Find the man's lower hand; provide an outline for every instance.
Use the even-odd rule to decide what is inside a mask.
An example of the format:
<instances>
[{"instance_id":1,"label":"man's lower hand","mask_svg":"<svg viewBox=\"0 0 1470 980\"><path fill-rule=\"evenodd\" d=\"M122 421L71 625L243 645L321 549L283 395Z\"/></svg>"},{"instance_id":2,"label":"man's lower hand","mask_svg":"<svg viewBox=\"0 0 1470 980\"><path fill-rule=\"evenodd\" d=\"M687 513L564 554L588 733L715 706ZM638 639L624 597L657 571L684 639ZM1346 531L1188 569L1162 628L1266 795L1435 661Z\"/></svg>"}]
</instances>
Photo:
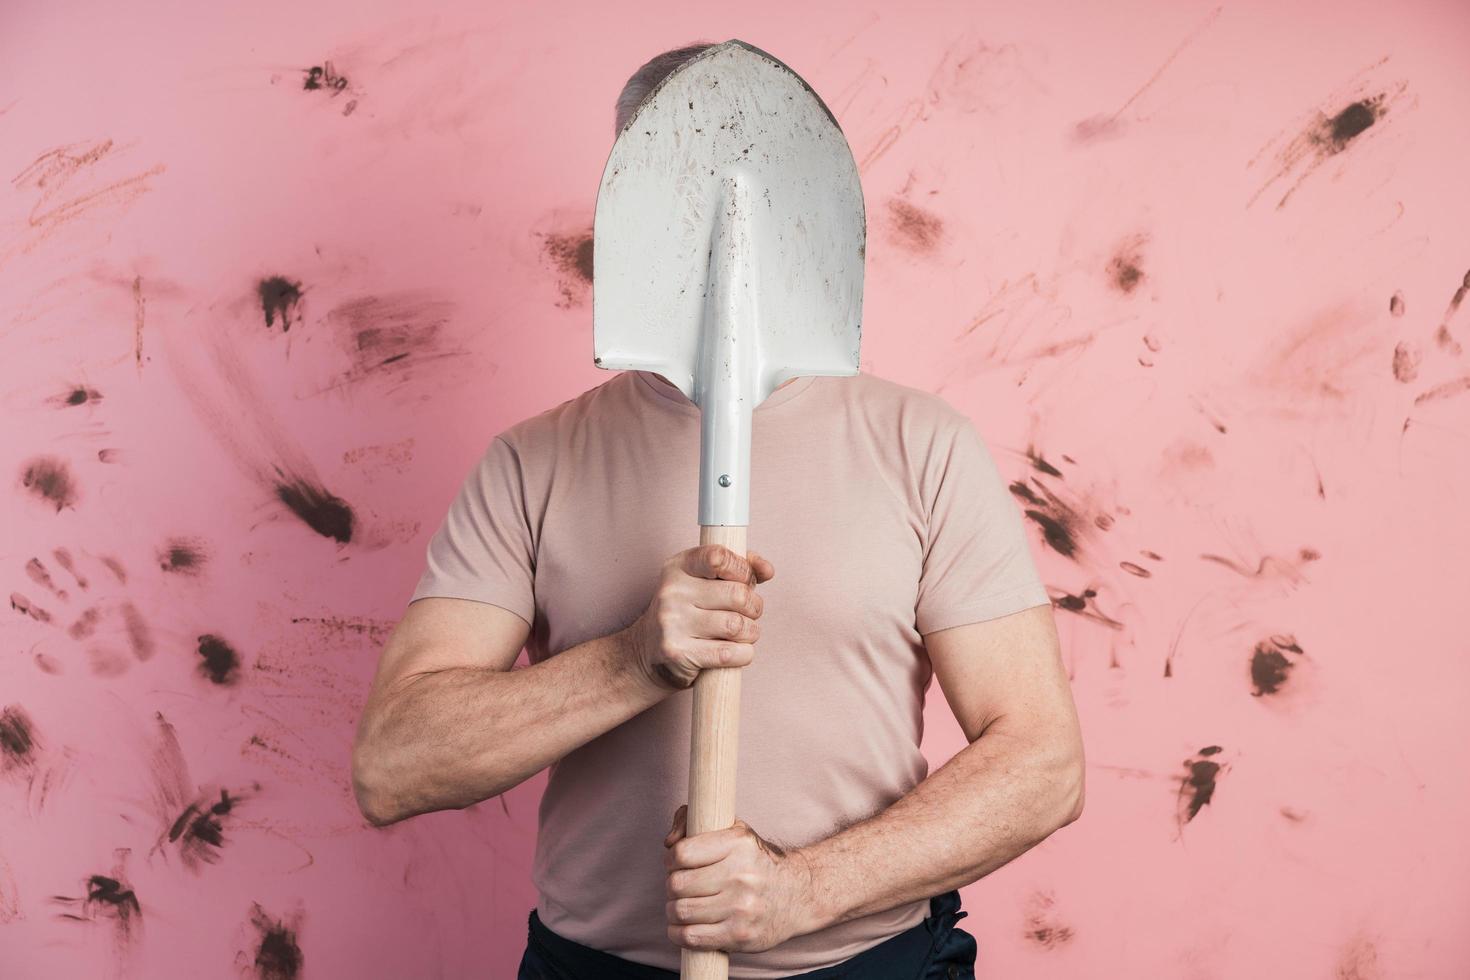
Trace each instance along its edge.
<instances>
[{"instance_id":1,"label":"man's lower hand","mask_svg":"<svg viewBox=\"0 0 1470 980\"><path fill-rule=\"evenodd\" d=\"M672 827L664 842L666 848L668 936L674 944L688 949L751 952L769 949L796 935L812 931L812 873L806 858L799 849L788 852L764 839L742 821L727 829L686 837L686 805L675 811Z\"/></svg>"}]
</instances>

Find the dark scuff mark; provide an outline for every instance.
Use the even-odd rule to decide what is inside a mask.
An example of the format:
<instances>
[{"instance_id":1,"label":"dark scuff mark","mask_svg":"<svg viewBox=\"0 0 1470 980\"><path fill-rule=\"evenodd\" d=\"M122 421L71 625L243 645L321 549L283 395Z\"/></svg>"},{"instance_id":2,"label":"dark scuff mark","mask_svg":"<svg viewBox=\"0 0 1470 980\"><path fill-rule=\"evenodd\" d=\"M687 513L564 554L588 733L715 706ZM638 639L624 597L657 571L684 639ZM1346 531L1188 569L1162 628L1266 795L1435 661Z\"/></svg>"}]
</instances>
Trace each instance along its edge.
<instances>
[{"instance_id":1,"label":"dark scuff mark","mask_svg":"<svg viewBox=\"0 0 1470 980\"><path fill-rule=\"evenodd\" d=\"M186 537L175 537L167 540L157 553L157 559L161 570L167 574L181 574L197 576L203 572L208 556L202 541L196 538Z\"/></svg>"},{"instance_id":2,"label":"dark scuff mark","mask_svg":"<svg viewBox=\"0 0 1470 980\"><path fill-rule=\"evenodd\" d=\"M1324 152L1330 154L1340 153L1355 138L1375 123L1382 114L1383 95L1371 99L1355 101L1341 110L1313 134L1325 147Z\"/></svg>"},{"instance_id":3,"label":"dark scuff mark","mask_svg":"<svg viewBox=\"0 0 1470 980\"><path fill-rule=\"evenodd\" d=\"M1054 910L1055 900L1051 892L1036 892L1029 897L1026 905L1024 937L1027 942L1046 950L1053 950L1066 945L1074 938L1074 932L1072 928L1060 922Z\"/></svg>"},{"instance_id":4,"label":"dark scuff mark","mask_svg":"<svg viewBox=\"0 0 1470 980\"><path fill-rule=\"evenodd\" d=\"M141 613L131 601L123 601L118 608L123 618L131 649L136 659L141 662L150 659L156 650L156 646L151 629Z\"/></svg>"},{"instance_id":5,"label":"dark scuff mark","mask_svg":"<svg viewBox=\"0 0 1470 980\"><path fill-rule=\"evenodd\" d=\"M1393 356L1392 367L1393 374L1396 380L1401 383L1409 383L1417 379L1422 358L1422 354L1417 346L1408 341L1401 341L1396 345Z\"/></svg>"},{"instance_id":6,"label":"dark scuff mark","mask_svg":"<svg viewBox=\"0 0 1470 980\"><path fill-rule=\"evenodd\" d=\"M118 559L112 556L102 556L101 560L105 566L109 569L120 584L125 584L127 580L127 576L126 569Z\"/></svg>"},{"instance_id":7,"label":"dark scuff mark","mask_svg":"<svg viewBox=\"0 0 1470 980\"><path fill-rule=\"evenodd\" d=\"M294 919L290 924L283 920L271 918L259 904L254 903L250 921L259 934L252 959L257 980L298 980L302 973L304 957L298 938L300 923Z\"/></svg>"},{"instance_id":8,"label":"dark scuff mark","mask_svg":"<svg viewBox=\"0 0 1470 980\"><path fill-rule=\"evenodd\" d=\"M84 881L85 895L77 897L53 896L53 901L79 910L61 913L62 918L75 921L90 922L109 920L113 923L115 939L120 947L126 947L132 940L141 925L142 912L140 903L134 891L121 876L120 871L114 871L112 875L93 874Z\"/></svg>"},{"instance_id":9,"label":"dark scuff mark","mask_svg":"<svg viewBox=\"0 0 1470 980\"><path fill-rule=\"evenodd\" d=\"M1082 517L1075 509L1064 503L1043 487L1042 492L1046 497L1039 495L1023 482L1017 481L1010 484L1009 491L1023 502L1023 514L1041 528L1045 542L1055 551L1065 557L1075 559L1078 553L1080 529L1083 523Z\"/></svg>"},{"instance_id":10,"label":"dark scuff mark","mask_svg":"<svg viewBox=\"0 0 1470 980\"><path fill-rule=\"evenodd\" d=\"M1057 467L1050 463L1033 447L1028 446L1026 454L1032 465L1037 470L1051 476L1060 478L1064 475Z\"/></svg>"},{"instance_id":11,"label":"dark scuff mark","mask_svg":"<svg viewBox=\"0 0 1470 980\"><path fill-rule=\"evenodd\" d=\"M37 606L26 596L17 592L11 592L10 597L11 608L25 615L38 622L49 623L53 621L52 614L44 608Z\"/></svg>"},{"instance_id":12,"label":"dark scuff mark","mask_svg":"<svg viewBox=\"0 0 1470 980\"><path fill-rule=\"evenodd\" d=\"M1293 636L1277 634L1256 644L1250 663L1250 676L1254 687L1253 696L1273 695L1279 693L1297 663L1287 655L1303 656L1304 652Z\"/></svg>"},{"instance_id":13,"label":"dark scuff mark","mask_svg":"<svg viewBox=\"0 0 1470 980\"><path fill-rule=\"evenodd\" d=\"M448 379L444 369L453 370L464 363L467 352L447 342L447 327L453 318L454 304L422 291L406 291L385 295L365 295L342 301L324 317L347 359L347 364L312 394L341 391L364 382L372 382L376 389L371 397L380 400L408 383L422 378L441 386Z\"/></svg>"},{"instance_id":14,"label":"dark scuff mark","mask_svg":"<svg viewBox=\"0 0 1470 980\"><path fill-rule=\"evenodd\" d=\"M48 569L38 557L33 557L27 561L25 568L28 577L54 595L63 600L68 599L68 593L56 585Z\"/></svg>"},{"instance_id":15,"label":"dark scuff mark","mask_svg":"<svg viewBox=\"0 0 1470 980\"><path fill-rule=\"evenodd\" d=\"M1463 349L1459 342L1455 340L1450 329L1450 322L1457 314L1467 295L1470 295L1470 270L1462 276L1462 281L1452 296L1443 315L1435 337L1437 347L1455 357L1462 356Z\"/></svg>"},{"instance_id":16,"label":"dark scuff mark","mask_svg":"<svg viewBox=\"0 0 1470 980\"><path fill-rule=\"evenodd\" d=\"M352 87L347 77L336 71L331 61L327 61L320 65L303 69L303 90L312 92L325 91L330 93L330 97L334 99L344 92L352 92ZM343 116L351 115L358 103L358 98L349 98L342 111Z\"/></svg>"},{"instance_id":17,"label":"dark scuff mark","mask_svg":"<svg viewBox=\"0 0 1470 980\"><path fill-rule=\"evenodd\" d=\"M221 686L233 686L239 680L240 659L235 649L219 636L212 634L205 634L198 637L198 645L197 652L201 659L198 669L211 683Z\"/></svg>"},{"instance_id":18,"label":"dark scuff mark","mask_svg":"<svg viewBox=\"0 0 1470 980\"><path fill-rule=\"evenodd\" d=\"M1115 630L1123 630L1124 624L1100 611L1096 604L1097 591L1088 587L1079 594L1064 593L1060 596L1052 598L1053 607L1077 614L1083 617L1103 624Z\"/></svg>"},{"instance_id":19,"label":"dark scuff mark","mask_svg":"<svg viewBox=\"0 0 1470 980\"><path fill-rule=\"evenodd\" d=\"M1216 791L1218 778L1225 768L1212 758L1224 750L1218 745L1210 745L1199 750L1194 757L1183 761L1186 772L1180 779L1178 794L1179 806L1179 825L1182 831L1183 825L1193 820L1203 808L1211 802Z\"/></svg>"},{"instance_id":20,"label":"dark scuff mark","mask_svg":"<svg viewBox=\"0 0 1470 980\"><path fill-rule=\"evenodd\" d=\"M913 253L926 254L934 252L942 241L944 233L944 223L938 216L907 201L893 197L887 204L891 222L893 240L901 247Z\"/></svg>"},{"instance_id":21,"label":"dark scuff mark","mask_svg":"<svg viewBox=\"0 0 1470 980\"><path fill-rule=\"evenodd\" d=\"M322 488L300 479L288 482L278 482L275 487L276 497L313 530L319 534L345 544L351 541L355 523L355 514L346 502Z\"/></svg>"},{"instance_id":22,"label":"dark scuff mark","mask_svg":"<svg viewBox=\"0 0 1470 980\"><path fill-rule=\"evenodd\" d=\"M49 404L62 409L81 406L100 402L103 396L99 391L84 384L79 383L72 386L65 391L48 399Z\"/></svg>"},{"instance_id":23,"label":"dark scuff mark","mask_svg":"<svg viewBox=\"0 0 1470 980\"><path fill-rule=\"evenodd\" d=\"M349 82L346 76L336 73L331 62L327 61L324 65L314 66L303 70L305 75L303 89L309 91L314 91L326 89L340 91L346 88Z\"/></svg>"},{"instance_id":24,"label":"dark scuff mark","mask_svg":"<svg viewBox=\"0 0 1470 980\"><path fill-rule=\"evenodd\" d=\"M51 456L42 456L31 459L22 465L22 485L38 498L55 507L58 513L64 508L74 506L78 498L77 486L68 464L62 458Z\"/></svg>"},{"instance_id":25,"label":"dark scuff mark","mask_svg":"<svg viewBox=\"0 0 1470 980\"><path fill-rule=\"evenodd\" d=\"M54 559L74 580L80 588L85 590L90 586L87 579L77 571L73 558L67 549L58 547L53 550L52 554Z\"/></svg>"},{"instance_id":26,"label":"dark scuff mark","mask_svg":"<svg viewBox=\"0 0 1470 980\"><path fill-rule=\"evenodd\" d=\"M1312 112L1310 122L1276 154L1276 170L1252 196L1245 206L1249 207L1264 191L1278 180L1287 180L1294 172L1295 178L1276 204L1277 209L1282 208L1302 182L1326 161L1338 156L1363 141L1366 133L1382 128L1381 123L1391 106L1407 89L1407 83L1399 82L1392 90L1350 99L1329 114L1316 109ZM1386 60L1385 56L1374 67ZM1247 166L1255 164L1254 158Z\"/></svg>"},{"instance_id":27,"label":"dark scuff mark","mask_svg":"<svg viewBox=\"0 0 1470 980\"><path fill-rule=\"evenodd\" d=\"M1133 562L1124 560L1119 563L1119 567L1127 573L1140 578L1148 578L1152 577L1152 571Z\"/></svg>"},{"instance_id":28,"label":"dark scuff mark","mask_svg":"<svg viewBox=\"0 0 1470 980\"><path fill-rule=\"evenodd\" d=\"M369 379L382 380L393 385L414 378L416 370L434 361L461 358L464 352L445 345L445 326L450 323L453 305L447 301L419 292L403 292L384 296L370 295L346 300L332 309L326 318L349 360L349 366L322 390L338 389Z\"/></svg>"},{"instance_id":29,"label":"dark scuff mark","mask_svg":"<svg viewBox=\"0 0 1470 980\"><path fill-rule=\"evenodd\" d=\"M1264 579L1271 576L1278 576L1289 580L1294 583L1298 582L1303 578L1301 567L1308 563L1320 559L1321 554L1311 547L1304 547L1299 550L1296 558L1281 558L1270 554L1261 558L1253 569L1246 565L1224 556L1206 553L1201 555L1201 559L1223 565L1245 578Z\"/></svg>"},{"instance_id":30,"label":"dark scuff mark","mask_svg":"<svg viewBox=\"0 0 1470 980\"><path fill-rule=\"evenodd\" d=\"M257 290L267 328L274 327L278 318L282 332L289 331L293 318L297 318L297 308L302 296L301 283L282 276L272 276L258 281Z\"/></svg>"},{"instance_id":31,"label":"dark scuff mark","mask_svg":"<svg viewBox=\"0 0 1470 980\"><path fill-rule=\"evenodd\" d=\"M1443 383L1421 393L1414 399L1414 404L1418 405L1426 402L1439 400L1455 396L1470 391L1470 374Z\"/></svg>"},{"instance_id":32,"label":"dark scuff mark","mask_svg":"<svg viewBox=\"0 0 1470 980\"><path fill-rule=\"evenodd\" d=\"M354 641L356 637L365 637L377 643L385 642L391 634L394 625L393 621L334 617L294 617L290 620L293 625L310 626L323 638L339 643Z\"/></svg>"},{"instance_id":33,"label":"dark scuff mark","mask_svg":"<svg viewBox=\"0 0 1470 980\"><path fill-rule=\"evenodd\" d=\"M1132 294L1145 277L1142 267L1143 262L1142 253L1147 237L1141 234L1132 236L1117 249L1107 266L1108 279L1113 288L1125 294Z\"/></svg>"},{"instance_id":34,"label":"dark scuff mark","mask_svg":"<svg viewBox=\"0 0 1470 980\"><path fill-rule=\"evenodd\" d=\"M39 742L33 723L25 710L18 705L9 705L0 710L0 773L18 771L31 772L35 767Z\"/></svg>"},{"instance_id":35,"label":"dark scuff mark","mask_svg":"<svg viewBox=\"0 0 1470 980\"><path fill-rule=\"evenodd\" d=\"M101 619L101 612L97 606L85 608L68 629L67 633L72 639L79 640L88 638L95 634L97 626Z\"/></svg>"},{"instance_id":36,"label":"dark scuff mark","mask_svg":"<svg viewBox=\"0 0 1470 980\"><path fill-rule=\"evenodd\" d=\"M174 820L167 833L167 840L177 845L180 855L187 867L196 871L204 864L216 863L226 842L224 827L225 820L232 814L236 806L246 798L240 795L232 796L227 789L219 789L218 798L203 796L191 802Z\"/></svg>"},{"instance_id":37,"label":"dark scuff mark","mask_svg":"<svg viewBox=\"0 0 1470 980\"><path fill-rule=\"evenodd\" d=\"M1391 297L1389 307L1391 315L1395 317L1400 317L1404 315L1406 309L1404 296L1401 291L1395 291Z\"/></svg>"},{"instance_id":38,"label":"dark scuff mark","mask_svg":"<svg viewBox=\"0 0 1470 980\"><path fill-rule=\"evenodd\" d=\"M273 398L268 397L224 331L202 331L189 344L164 332L164 343L182 389L234 461L277 502L283 504L316 532L345 543L353 538L354 514L345 502L323 489L311 462L277 414ZM213 364L190 363L200 349Z\"/></svg>"},{"instance_id":39,"label":"dark scuff mark","mask_svg":"<svg viewBox=\"0 0 1470 980\"><path fill-rule=\"evenodd\" d=\"M581 304L594 277L594 236L591 228L572 231L544 233L542 249L544 255L557 271L559 276L558 285L562 298L556 305L561 308L569 308Z\"/></svg>"},{"instance_id":40,"label":"dark scuff mark","mask_svg":"<svg viewBox=\"0 0 1470 980\"><path fill-rule=\"evenodd\" d=\"M121 451L115 448L105 448L97 451L97 458L99 462L106 463L116 463L122 461L122 455Z\"/></svg>"}]
</instances>

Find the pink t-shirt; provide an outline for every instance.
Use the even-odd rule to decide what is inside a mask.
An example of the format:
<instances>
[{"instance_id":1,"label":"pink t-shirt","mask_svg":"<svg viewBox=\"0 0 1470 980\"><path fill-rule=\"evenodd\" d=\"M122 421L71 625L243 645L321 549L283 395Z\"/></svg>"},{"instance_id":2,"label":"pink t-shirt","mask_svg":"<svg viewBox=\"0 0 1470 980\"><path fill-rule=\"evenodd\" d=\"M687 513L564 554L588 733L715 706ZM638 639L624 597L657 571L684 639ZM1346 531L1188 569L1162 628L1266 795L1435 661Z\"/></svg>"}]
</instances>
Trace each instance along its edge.
<instances>
[{"instance_id":1,"label":"pink t-shirt","mask_svg":"<svg viewBox=\"0 0 1470 980\"><path fill-rule=\"evenodd\" d=\"M1048 604L1017 506L975 426L940 397L867 374L847 378L803 377L778 389L753 412L749 548L771 560L776 576L759 586L765 604L754 662L743 673L736 813L759 832L788 847L806 845L884 809L928 774L920 746L923 700L932 675L921 634ZM471 471L428 547L426 570L411 597L452 596L504 606L533 625L526 649L533 662L627 626L647 608L664 558L698 543L697 508L700 419L698 407L659 375L631 370L503 431ZM687 792L691 693L682 690L553 764L541 804L533 872L539 916L550 929L571 940L641 963L677 970L681 956L666 934L663 836ZM929 903L920 900L793 939L763 953L731 955L732 978L770 978L834 965L922 921Z\"/></svg>"}]
</instances>

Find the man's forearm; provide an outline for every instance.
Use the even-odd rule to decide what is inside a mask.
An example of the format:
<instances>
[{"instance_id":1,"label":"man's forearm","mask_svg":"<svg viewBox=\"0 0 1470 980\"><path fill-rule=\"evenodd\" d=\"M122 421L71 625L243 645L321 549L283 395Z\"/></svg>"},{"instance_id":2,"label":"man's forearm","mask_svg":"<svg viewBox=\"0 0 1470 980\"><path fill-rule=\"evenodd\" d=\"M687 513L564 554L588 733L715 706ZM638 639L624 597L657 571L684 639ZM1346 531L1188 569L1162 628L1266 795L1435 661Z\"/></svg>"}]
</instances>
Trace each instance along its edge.
<instances>
[{"instance_id":1,"label":"man's forearm","mask_svg":"<svg viewBox=\"0 0 1470 980\"><path fill-rule=\"evenodd\" d=\"M882 813L796 851L812 877L804 933L937 894L973 882L1020 855L1077 816L1082 803L1083 781L1080 748L1017 735L999 722Z\"/></svg>"},{"instance_id":2,"label":"man's forearm","mask_svg":"<svg viewBox=\"0 0 1470 980\"><path fill-rule=\"evenodd\" d=\"M626 647L627 634L619 633L590 640L529 667L513 670L458 667L425 673L412 678L374 712L359 740L357 779L373 823L388 823L424 812L468 806L509 789L576 748L647 709L671 692L647 679Z\"/></svg>"}]
</instances>

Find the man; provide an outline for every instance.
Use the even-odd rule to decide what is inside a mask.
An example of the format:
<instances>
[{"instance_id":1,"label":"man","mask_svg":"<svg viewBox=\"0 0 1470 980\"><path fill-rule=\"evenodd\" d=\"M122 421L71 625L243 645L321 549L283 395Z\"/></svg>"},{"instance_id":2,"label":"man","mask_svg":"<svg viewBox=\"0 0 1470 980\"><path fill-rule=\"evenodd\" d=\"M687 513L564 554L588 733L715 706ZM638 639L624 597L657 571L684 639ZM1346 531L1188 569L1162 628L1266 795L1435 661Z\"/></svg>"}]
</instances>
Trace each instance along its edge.
<instances>
[{"instance_id":1,"label":"man","mask_svg":"<svg viewBox=\"0 0 1470 980\"><path fill-rule=\"evenodd\" d=\"M549 767L532 875L539 892L520 973L522 980L677 977L680 948L729 950L732 978L973 977L975 942L960 928L958 888L1005 864L1081 814L1083 750L1046 591L1037 574L1018 510L985 444L969 420L936 396L871 376L794 378L753 410L750 553L687 545L695 536L700 409L660 374L631 370L498 434L469 475L428 547L427 567L383 653L354 745L353 780L362 812L377 826L426 812L474 805ZM690 837L684 832L692 680L712 665L743 668L736 827ZM971 744L931 775L920 751L924 695L934 676ZM618 130L662 77L708 45L698 44L659 55L633 75L617 103ZM511 670L524 645L532 664Z\"/></svg>"}]
</instances>

